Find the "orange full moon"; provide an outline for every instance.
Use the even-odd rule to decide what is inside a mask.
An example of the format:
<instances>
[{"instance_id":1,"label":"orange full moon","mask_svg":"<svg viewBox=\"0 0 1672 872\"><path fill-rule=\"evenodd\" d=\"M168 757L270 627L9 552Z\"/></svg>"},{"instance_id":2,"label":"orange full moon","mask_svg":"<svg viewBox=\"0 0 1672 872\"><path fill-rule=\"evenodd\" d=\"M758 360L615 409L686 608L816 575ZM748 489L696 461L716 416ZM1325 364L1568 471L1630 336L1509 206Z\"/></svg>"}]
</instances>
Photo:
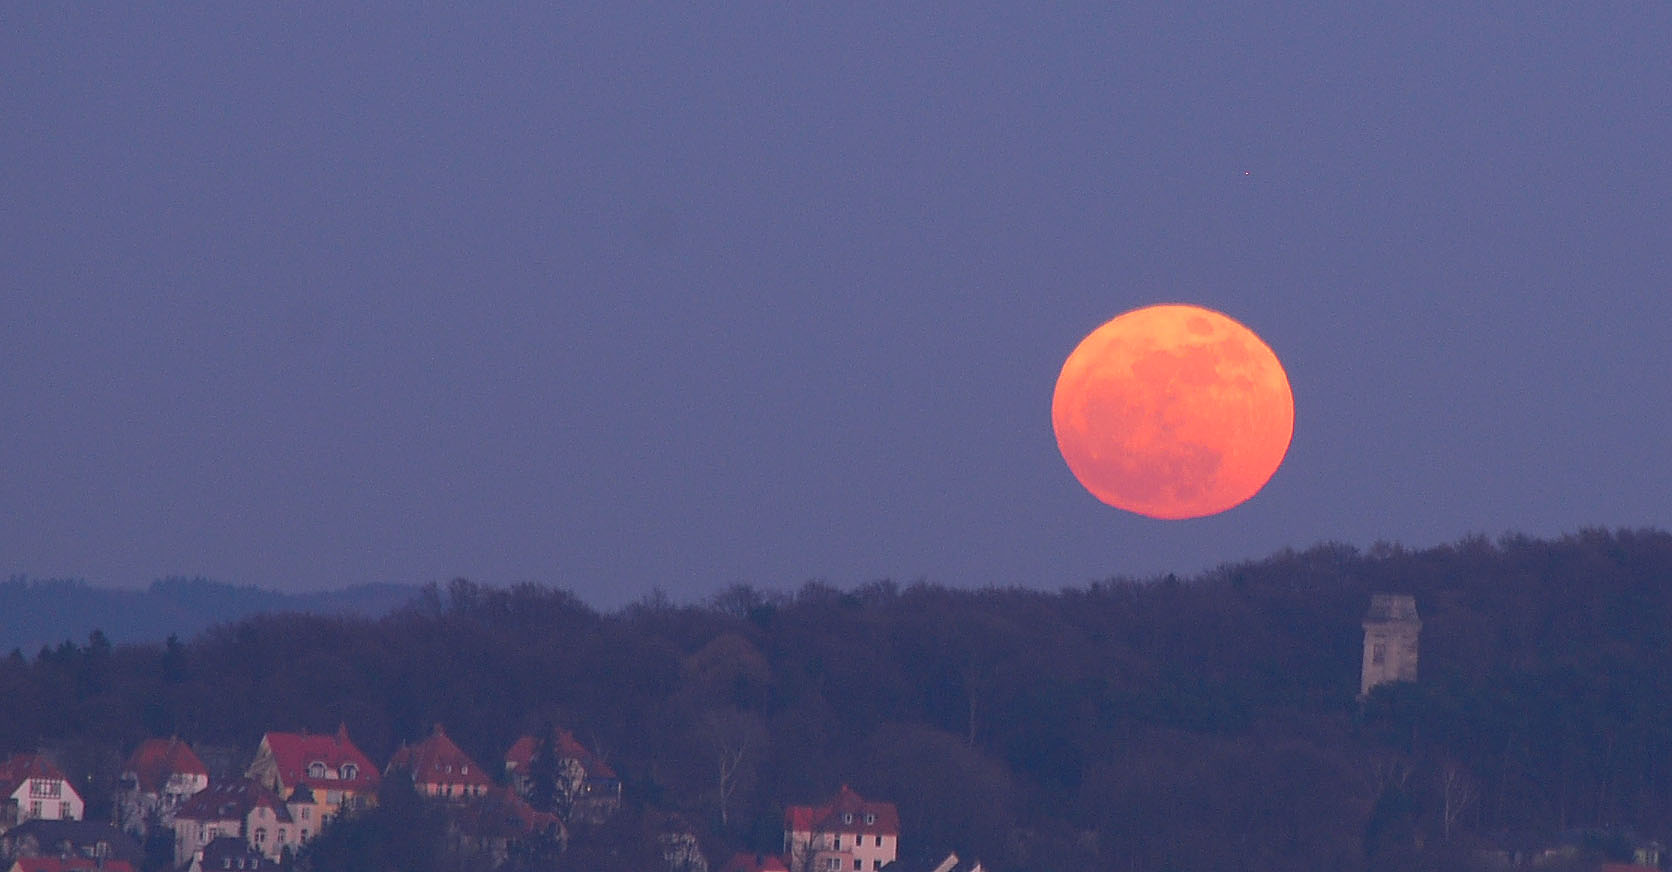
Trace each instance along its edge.
<instances>
[{"instance_id":1,"label":"orange full moon","mask_svg":"<svg viewBox=\"0 0 1672 872\"><path fill-rule=\"evenodd\" d=\"M1155 305L1127 312L1098 327L1066 358L1052 399L1052 421L1059 448L1072 473L1091 494L1110 505L1155 519L1185 519L1221 513L1248 500L1264 486L1283 460L1293 435L1294 401L1287 377L1274 352L1251 330L1220 312L1189 305Z\"/></svg>"}]
</instances>

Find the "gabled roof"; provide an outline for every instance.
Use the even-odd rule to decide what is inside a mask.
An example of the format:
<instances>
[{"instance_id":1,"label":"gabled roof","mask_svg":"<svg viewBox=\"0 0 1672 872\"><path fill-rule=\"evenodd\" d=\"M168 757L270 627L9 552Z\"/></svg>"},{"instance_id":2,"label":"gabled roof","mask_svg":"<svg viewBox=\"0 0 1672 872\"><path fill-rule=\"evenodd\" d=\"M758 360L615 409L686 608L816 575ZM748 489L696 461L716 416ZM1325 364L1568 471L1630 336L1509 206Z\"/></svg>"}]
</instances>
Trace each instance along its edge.
<instances>
[{"instance_id":1,"label":"gabled roof","mask_svg":"<svg viewBox=\"0 0 1672 872\"><path fill-rule=\"evenodd\" d=\"M415 784L435 784L485 788L491 785L491 781L483 770L460 749L444 732L438 723L432 734L417 744L400 748L391 759L386 771L389 775L397 771L409 772Z\"/></svg>"},{"instance_id":2,"label":"gabled roof","mask_svg":"<svg viewBox=\"0 0 1672 872\"><path fill-rule=\"evenodd\" d=\"M615 771L578 741L569 730L554 727L553 746L558 759L574 759L585 772L588 778L617 779ZM537 747L536 738L525 735L518 739L506 753L505 762L507 771L527 771Z\"/></svg>"},{"instance_id":3,"label":"gabled roof","mask_svg":"<svg viewBox=\"0 0 1672 872\"><path fill-rule=\"evenodd\" d=\"M244 839L236 836L219 836L202 847L202 857L201 868L205 870L217 870L231 868L246 870L253 869L278 869L280 864L265 857ZM230 864L224 863L228 860L234 861Z\"/></svg>"},{"instance_id":4,"label":"gabled roof","mask_svg":"<svg viewBox=\"0 0 1672 872\"><path fill-rule=\"evenodd\" d=\"M844 784L832 800L821 806L789 806L785 813L785 828L791 832L834 832L899 836L899 819L895 803L868 801Z\"/></svg>"},{"instance_id":5,"label":"gabled roof","mask_svg":"<svg viewBox=\"0 0 1672 872\"><path fill-rule=\"evenodd\" d=\"M54 853L75 852L90 854L101 849L108 858L138 862L143 859L143 849L133 837L107 822L94 821L32 819L0 833L0 856L15 856L21 853ZM24 847L31 844L36 847L30 850Z\"/></svg>"},{"instance_id":6,"label":"gabled roof","mask_svg":"<svg viewBox=\"0 0 1672 872\"><path fill-rule=\"evenodd\" d=\"M41 857L39 858L19 858L7 869L19 872L135 872L135 867L126 860L106 860L102 862L93 859L81 858L57 858Z\"/></svg>"},{"instance_id":7,"label":"gabled roof","mask_svg":"<svg viewBox=\"0 0 1672 872\"><path fill-rule=\"evenodd\" d=\"M204 821L242 821L256 808L265 806L273 809L276 821L290 822L289 809L276 794L259 783L245 778L212 784L186 801L176 813L176 819Z\"/></svg>"},{"instance_id":8,"label":"gabled roof","mask_svg":"<svg viewBox=\"0 0 1672 872\"><path fill-rule=\"evenodd\" d=\"M125 765L124 774L134 778L140 792L156 794L162 791L170 777L178 774L207 778L209 773L205 765L191 749L188 744L176 738L166 739L152 738L144 741L135 750Z\"/></svg>"},{"instance_id":9,"label":"gabled roof","mask_svg":"<svg viewBox=\"0 0 1672 872\"><path fill-rule=\"evenodd\" d=\"M721 872L789 872L789 868L784 859L776 855L742 852L734 855L721 870Z\"/></svg>"},{"instance_id":10,"label":"gabled roof","mask_svg":"<svg viewBox=\"0 0 1672 872\"><path fill-rule=\"evenodd\" d=\"M56 780L65 782L66 788L73 792L73 786L69 785L67 777L42 754L18 754L0 764L0 797L9 797L25 782L31 779ZM79 800L79 792L76 796Z\"/></svg>"},{"instance_id":11,"label":"gabled roof","mask_svg":"<svg viewBox=\"0 0 1672 872\"><path fill-rule=\"evenodd\" d=\"M268 732L261 741L270 751L277 767L280 782L287 791L302 783L315 790L324 789L362 792L374 790L380 779L379 771L364 753L349 740L346 728L340 728L336 734L327 735L317 734ZM308 767L315 762L323 763L329 772L338 773L345 764L353 764L357 770L353 779L327 778L313 778L308 775Z\"/></svg>"},{"instance_id":12,"label":"gabled roof","mask_svg":"<svg viewBox=\"0 0 1672 872\"><path fill-rule=\"evenodd\" d=\"M519 838L548 831L563 832L563 824L555 814L537 811L513 791L502 787L493 787L483 797L464 806L456 815L461 830L477 838Z\"/></svg>"}]
</instances>

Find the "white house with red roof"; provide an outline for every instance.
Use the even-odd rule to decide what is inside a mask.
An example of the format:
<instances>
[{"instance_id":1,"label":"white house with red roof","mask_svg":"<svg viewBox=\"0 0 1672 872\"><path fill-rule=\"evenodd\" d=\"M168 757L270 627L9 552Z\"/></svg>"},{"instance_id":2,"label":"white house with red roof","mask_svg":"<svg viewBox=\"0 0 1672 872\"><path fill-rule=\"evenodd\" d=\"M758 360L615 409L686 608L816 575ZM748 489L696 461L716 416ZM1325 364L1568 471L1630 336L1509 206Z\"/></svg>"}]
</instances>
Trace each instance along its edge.
<instances>
[{"instance_id":1,"label":"white house with red roof","mask_svg":"<svg viewBox=\"0 0 1672 872\"><path fill-rule=\"evenodd\" d=\"M351 742L345 726L333 734L287 733L269 732L264 735L246 775L282 796L288 797L299 788L307 788L330 816L343 809L374 803L380 773L363 752Z\"/></svg>"},{"instance_id":2,"label":"white house with red roof","mask_svg":"<svg viewBox=\"0 0 1672 872\"><path fill-rule=\"evenodd\" d=\"M296 851L317 833L292 805L264 785L249 779L238 779L214 784L190 798L176 811L174 821L176 868L200 858L205 848L216 840L227 837L238 837L253 851L275 861L288 850Z\"/></svg>"},{"instance_id":3,"label":"white house with red roof","mask_svg":"<svg viewBox=\"0 0 1672 872\"><path fill-rule=\"evenodd\" d=\"M171 828L174 813L185 800L208 787L209 774L205 765L187 743L176 738L151 738L142 742L129 757L123 769L116 796L118 823L125 829L142 837L152 821Z\"/></svg>"},{"instance_id":4,"label":"white house with red roof","mask_svg":"<svg viewBox=\"0 0 1672 872\"><path fill-rule=\"evenodd\" d=\"M621 782L615 771L603 760L579 742L569 730L554 729L550 738L552 752L556 760L556 788L561 800L570 807L570 818L599 821L620 807L621 797ZM526 735L519 738L505 754L505 773L518 793L526 797L533 794L534 759L541 747L536 737Z\"/></svg>"},{"instance_id":5,"label":"white house with red roof","mask_svg":"<svg viewBox=\"0 0 1672 872\"><path fill-rule=\"evenodd\" d=\"M896 860L900 828L898 812L894 803L866 800L845 784L829 802L816 806L789 806L785 813L785 850L790 868L796 872L873 872Z\"/></svg>"},{"instance_id":6,"label":"white house with red roof","mask_svg":"<svg viewBox=\"0 0 1672 872\"><path fill-rule=\"evenodd\" d=\"M65 775L44 756L39 754L19 754L0 764L0 808L0 830L34 819L51 820L82 820L85 804Z\"/></svg>"},{"instance_id":7,"label":"white house with red roof","mask_svg":"<svg viewBox=\"0 0 1672 872\"><path fill-rule=\"evenodd\" d=\"M394 754L385 770L385 777L409 776L420 794L447 799L459 800L483 796L493 785L487 774L446 735L441 725L436 724L431 735L415 745L403 746Z\"/></svg>"}]
</instances>

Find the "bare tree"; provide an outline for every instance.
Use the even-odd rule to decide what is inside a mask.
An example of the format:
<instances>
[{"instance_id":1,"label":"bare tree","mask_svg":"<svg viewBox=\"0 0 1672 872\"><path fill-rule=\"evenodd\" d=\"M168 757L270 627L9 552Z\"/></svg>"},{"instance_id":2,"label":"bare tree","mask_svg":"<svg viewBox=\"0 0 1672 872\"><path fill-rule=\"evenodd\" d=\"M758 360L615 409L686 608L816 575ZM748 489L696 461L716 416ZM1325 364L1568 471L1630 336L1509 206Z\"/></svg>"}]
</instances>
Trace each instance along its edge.
<instances>
[{"instance_id":1,"label":"bare tree","mask_svg":"<svg viewBox=\"0 0 1672 872\"><path fill-rule=\"evenodd\" d=\"M1449 841L1454 827L1479 796L1478 784L1465 767L1449 759L1442 766L1438 777L1441 799L1441 818L1443 838Z\"/></svg>"},{"instance_id":2,"label":"bare tree","mask_svg":"<svg viewBox=\"0 0 1672 872\"><path fill-rule=\"evenodd\" d=\"M701 718L701 730L715 761L716 796L721 824L728 827L732 801L738 790L752 779L755 764L763 749L767 732L758 715L729 707L709 709Z\"/></svg>"}]
</instances>

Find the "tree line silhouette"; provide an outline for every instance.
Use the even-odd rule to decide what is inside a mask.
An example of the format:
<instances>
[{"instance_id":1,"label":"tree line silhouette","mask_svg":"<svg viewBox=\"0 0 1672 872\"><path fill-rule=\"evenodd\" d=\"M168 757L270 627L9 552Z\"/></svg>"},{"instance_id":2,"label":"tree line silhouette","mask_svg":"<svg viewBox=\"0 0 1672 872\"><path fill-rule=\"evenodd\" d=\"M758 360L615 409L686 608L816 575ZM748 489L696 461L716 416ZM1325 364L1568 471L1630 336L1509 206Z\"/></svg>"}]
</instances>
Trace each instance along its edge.
<instances>
[{"instance_id":1,"label":"tree line silhouette","mask_svg":"<svg viewBox=\"0 0 1672 872\"><path fill-rule=\"evenodd\" d=\"M381 619L272 613L217 627L189 641L113 646L102 635L0 660L0 752L49 747L86 789L90 818L104 812L124 754L146 736L178 735L204 747L253 749L264 730L335 730L339 723L378 762L440 721L458 744L492 770L518 736L552 723L569 727L623 776L627 809L604 826L577 829L556 868L641 868L654 832L677 825L695 832L716 864L736 850L779 851L783 806L820 801L841 784L900 805L903 860L925 860L952 850L1000 869L1459 869L1499 842L1580 828L1666 840L1672 831L1672 539L1665 531L1587 531L1553 540L1473 537L1430 549L1329 544L1222 567L1190 579L1113 580L1051 592L878 582L847 591L814 581L787 595L737 586L695 605L652 596L613 613L597 612L566 591L532 585L493 589L462 580L426 587L412 603ZM1357 697L1364 609L1372 592L1414 593L1422 617L1421 680ZM320 840L319 851L371 851L401 823L368 817L367 828ZM1598 856L1623 852L1624 838L1591 841Z\"/></svg>"}]
</instances>

